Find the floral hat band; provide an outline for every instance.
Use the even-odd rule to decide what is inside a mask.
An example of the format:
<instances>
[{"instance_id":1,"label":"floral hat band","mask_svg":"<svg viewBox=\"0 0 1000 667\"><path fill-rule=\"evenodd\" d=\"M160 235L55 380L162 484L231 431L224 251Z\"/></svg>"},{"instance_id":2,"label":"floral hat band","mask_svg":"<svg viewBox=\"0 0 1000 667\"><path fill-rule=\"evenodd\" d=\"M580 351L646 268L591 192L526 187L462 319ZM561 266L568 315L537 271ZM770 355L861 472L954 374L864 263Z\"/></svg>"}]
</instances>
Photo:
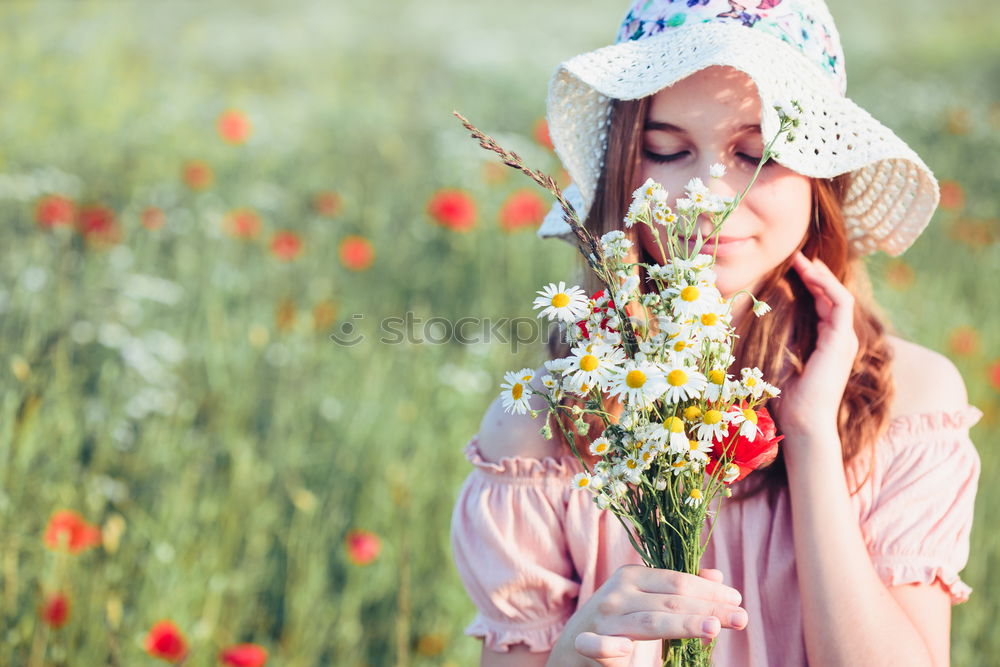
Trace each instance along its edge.
<instances>
[{"instance_id":1,"label":"floral hat band","mask_svg":"<svg viewBox=\"0 0 1000 667\"><path fill-rule=\"evenodd\" d=\"M791 0L763 0L755 7L746 7L728 0L689 0L684 4L677 2L656 2L652 0L642 0L632 5L621 24L614 43L647 38L678 27L695 23L720 22L734 22L745 27L768 33L797 48L827 74L841 95L845 95L847 83L844 65L844 56L834 24L825 5Z\"/></svg>"},{"instance_id":2,"label":"floral hat band","mask_svg":"<svg viewBox=\"0 0 1000 667\"><path fill-rule=\"evenodd\" d=\"M846 96L846 69L838 32L824 0L760 0L756 6L744 6L733 0L641 0L632 4L619 25L615 43L571 58L559 64L550 80L546 105L549 131L555 152L572 180L564 193L583 220L588 213L604 163L612 99L631 100L649 96L700 70L715 65L737 68L752 78L760 98L762 135L773 137L781 125L775 106L789 108L793 99L802 106L794 142L777 146L776 162L799 174L814 178L830 178L847 173L851 175L842 203L846 233L853 249L862 255L881 250L895 257L908 248L928 224L940 200L938 183L932 171L901 138ZM537 231L538 235L576 242L558 204L554 204Z\"/></svg>"}]
</instances>

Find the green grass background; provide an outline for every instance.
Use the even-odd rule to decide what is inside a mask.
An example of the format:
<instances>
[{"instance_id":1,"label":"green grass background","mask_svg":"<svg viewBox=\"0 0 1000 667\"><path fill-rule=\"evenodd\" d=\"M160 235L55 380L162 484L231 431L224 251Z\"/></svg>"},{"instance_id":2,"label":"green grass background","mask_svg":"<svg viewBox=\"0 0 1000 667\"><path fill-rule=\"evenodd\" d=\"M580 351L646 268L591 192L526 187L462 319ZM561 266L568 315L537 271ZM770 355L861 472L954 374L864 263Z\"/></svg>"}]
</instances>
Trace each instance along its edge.
<instances>
[{"instance_id":1,"label":"green grass background","mask_svg":"<svg viewBox=\"0 0 1000 667\"><path fill-rule=\"evenodd\" d=\"M567 0L460 3L424 2L9 2L0 7L0 421L0 664L24 664L40 644L48 665L147 664L141 639L155 619L174 618L192 642L190 665L211 665L222 644L252 640L269 648L273 665L476 665L480 642L461 635L474 610L453 567L447 530L455 494L470 468L460 452L494 395L503 371L541 363L542 345L378 344L378 318L411 312L420 317L532 318L532 292L550 280L569 279L575 251L569 245L501 231L495 213L509 192L534 184L512 170L500 184L483 180L488 158L450 113L455 108L534 166L557 174L556 157L532 141L531 126L543 115L547 78L560 60L610 42L627 3L584 6ZM998 506L998 394L985 369L1000 358L994 279L1000 266L995 178L1000 130L1000 52L994 36L999 12L992 2L836 0L832 7L846 50L849 95L913 146L940 178L958 181L967 195L962 211L939 210L925 233L900 260L870 259L877 297L905 337L951 356L966 378L971 401L987 414L972 432L983 462L970 561L962 576L975 590L969 603L953 608L953 661L972 666L1000 650L996 624L1000 545L987 518ZM114 208L125 232L119 247L96 251L68 233L43 234L33 220L36 199L51 191ZM119 549L63 558L43 548L41 535L51 511L73 507L98 524L120 515L127 525ZM273 259L263 241L241 243L220 233L220 216L236 206L253 206L264 219L264 236L284 227L303 235L305 252L292 264ZM429 195L440 187L465 187L476 199L479 215L474 231L457 235L430 223L423 209ZM45 634L36 617L39 589L71 581L72 620L62 631ZM339 324L357 312L365 343L338 347L312 325L311 310L324 301L335 305ZM351 273L337 262L337 243L352 233L371 239L377 256L371 270ZM248 144L232 147L217 139L214 120L228 106L243 109L255 126ZM372 565L356 567L345 558L344 536L355 527L381 535L383 550ZM194 193L179 181L180 166L188 159L206 160L217 173L213 187ZM338 192L345 204L335 220L314 214L310 198L321 189ZM142 295L143 276L169 280L177 300L169 304ZM140 226L137 213L149 204L164 208L168 224L155 233ZM948 342L959 327L973 327L978 345L962 353ZM893 287L883 275L914 269L913 284ZM971 247L956 231L973 227L988 241ZM296 322L279 328L275 313L283 305ZM109 599L122 603L121 621L108 620Z\"/></svg>"}]
</instances>

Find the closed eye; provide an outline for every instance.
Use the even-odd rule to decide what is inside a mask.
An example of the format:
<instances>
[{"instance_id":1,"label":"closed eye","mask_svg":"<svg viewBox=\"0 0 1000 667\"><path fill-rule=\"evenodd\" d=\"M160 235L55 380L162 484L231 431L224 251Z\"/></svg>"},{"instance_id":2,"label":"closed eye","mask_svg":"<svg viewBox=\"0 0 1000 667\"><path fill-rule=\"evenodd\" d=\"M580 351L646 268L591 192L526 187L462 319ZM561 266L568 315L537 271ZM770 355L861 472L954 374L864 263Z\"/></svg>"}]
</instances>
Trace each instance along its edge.
<instances>
[{"instance_id":1,"label":"closed eye","mask_svg":"<svg viewBox=\"0 0 1000 667\"><path fill-rule=\"evenodd\" d=\"M683 151L675 154L663 155L646 150L644 153L648 158L655 162L662 163L672 162L678 159L682 156L688 153L688 151ZM738 153L737 155L749 164L756 165L760 162L761 158L745 155L747 154Z\"/></svg>"}]
</instances>

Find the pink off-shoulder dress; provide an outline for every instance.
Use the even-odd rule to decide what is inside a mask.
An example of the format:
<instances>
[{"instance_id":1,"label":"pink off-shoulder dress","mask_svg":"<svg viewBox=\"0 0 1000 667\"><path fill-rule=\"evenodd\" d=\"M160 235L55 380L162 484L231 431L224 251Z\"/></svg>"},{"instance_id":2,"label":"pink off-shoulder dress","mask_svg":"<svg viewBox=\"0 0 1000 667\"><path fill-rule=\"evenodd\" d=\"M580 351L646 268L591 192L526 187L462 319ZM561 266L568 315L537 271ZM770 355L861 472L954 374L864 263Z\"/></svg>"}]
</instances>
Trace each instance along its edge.
<instances>
[{"instance_id":1,"label":"pink off-shoulder dress","mask_svg":"<svg viewBox=\"0 0 1000 667\"><path fill-rule=\"evenodd\" d=\"M535 459L508 456L495 463L483 460L474 435L463 450L472 468L457 497L451 521L451 543L457 571L478 611L463 633L480 638L493 651L507 652L513 644L524 643L535 653L551 650L569 618L621 564L642 564L615 515L597 508L589 492L571 488L569 479L583 468L573 455ZM887 585L941 580L955 605L967 600L972 590L959 576L969 557L969 540L981 461L968 431L982 416L980 409L968 404L959 410L914 414L896 418L876 445L874 475L852 499L874 566ZM723 505L701 564L724 571L727 583L741 591L750 622L744 630L722 629L712 656L719 667L771 667L807 664L792 535L789 499L786 488L772 507L764 494ZM631 664L636 667L659 667L661 641L639 641ZM844 472L852 490L867 472L867 460L859 456Z\"/></svg>"}]
</instances>

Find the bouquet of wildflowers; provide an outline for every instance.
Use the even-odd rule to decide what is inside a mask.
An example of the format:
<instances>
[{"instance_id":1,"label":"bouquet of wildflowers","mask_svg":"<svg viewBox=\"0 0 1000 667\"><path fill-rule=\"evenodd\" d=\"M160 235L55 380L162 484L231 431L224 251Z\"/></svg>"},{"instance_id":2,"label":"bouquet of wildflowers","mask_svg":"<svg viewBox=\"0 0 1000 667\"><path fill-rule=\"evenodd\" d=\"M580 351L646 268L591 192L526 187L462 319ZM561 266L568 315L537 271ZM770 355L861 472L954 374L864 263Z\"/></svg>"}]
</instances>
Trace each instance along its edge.
<instances>
[{"instance_id":1,"label":"bouquet of wildflowers","mask_svg":"<svg viewBox=\"0 0 1000 667\"><path fill-rule=\"evenodd\" d=\"M605 287L592 295L562 282L544 287L533 302L539 316L558 321L571 348L569 356L545 362L547 373L540 379L545 391L533 390L534 372L527 368L506 373L501 394L506 411L538 415L528 404L533 395L545 397L549 412L541 434L550 439L552 412L570 412L577 434L570 433L560 418L556 421L584 469L571 480L574 487L591 495L599 508L615 513L646 565L696 574L715 520L703 541L702 532L714 498L731 496L730 485L774 461L781 438L763 403L780 394L779 388L767 382L757 367L732 372L734 332L730 316L736 294L725 300L715 285L714 255L701 252L749 190L778 137L798 122L779 104L781 129L767 146L751 181L738 197L724 198L711 194L700 178L691 179L672 211L665 188L651 179L638 188L624 217L625 229L640 224L648 226L665 260L664 264L643 264L651 284L641 289L637 263L627 261L632 243L620 229L596 239L587 232L552 178L524 167L517 153L507 152L460 117L484 147L500 154L506 164L523 171L556 196L589 264ZM664 640L664 665L709 665L712 646L695 639ZM696 220L707 213L713 222L713 233L703 239ZM599 416L604 428L596 434L582 417L588 412ZM618 419L605 410L606 399L615 399L624 407ZM748 291L757 317L771 310ZM592 469L580 453L583 446L598 460ZM585 407L562 405L566 395L578 397ZM712 178L724 176L724 166L718 163L709 169ZM582 447L574 435L585 437Z\"/></svg>"}]
</instances>

